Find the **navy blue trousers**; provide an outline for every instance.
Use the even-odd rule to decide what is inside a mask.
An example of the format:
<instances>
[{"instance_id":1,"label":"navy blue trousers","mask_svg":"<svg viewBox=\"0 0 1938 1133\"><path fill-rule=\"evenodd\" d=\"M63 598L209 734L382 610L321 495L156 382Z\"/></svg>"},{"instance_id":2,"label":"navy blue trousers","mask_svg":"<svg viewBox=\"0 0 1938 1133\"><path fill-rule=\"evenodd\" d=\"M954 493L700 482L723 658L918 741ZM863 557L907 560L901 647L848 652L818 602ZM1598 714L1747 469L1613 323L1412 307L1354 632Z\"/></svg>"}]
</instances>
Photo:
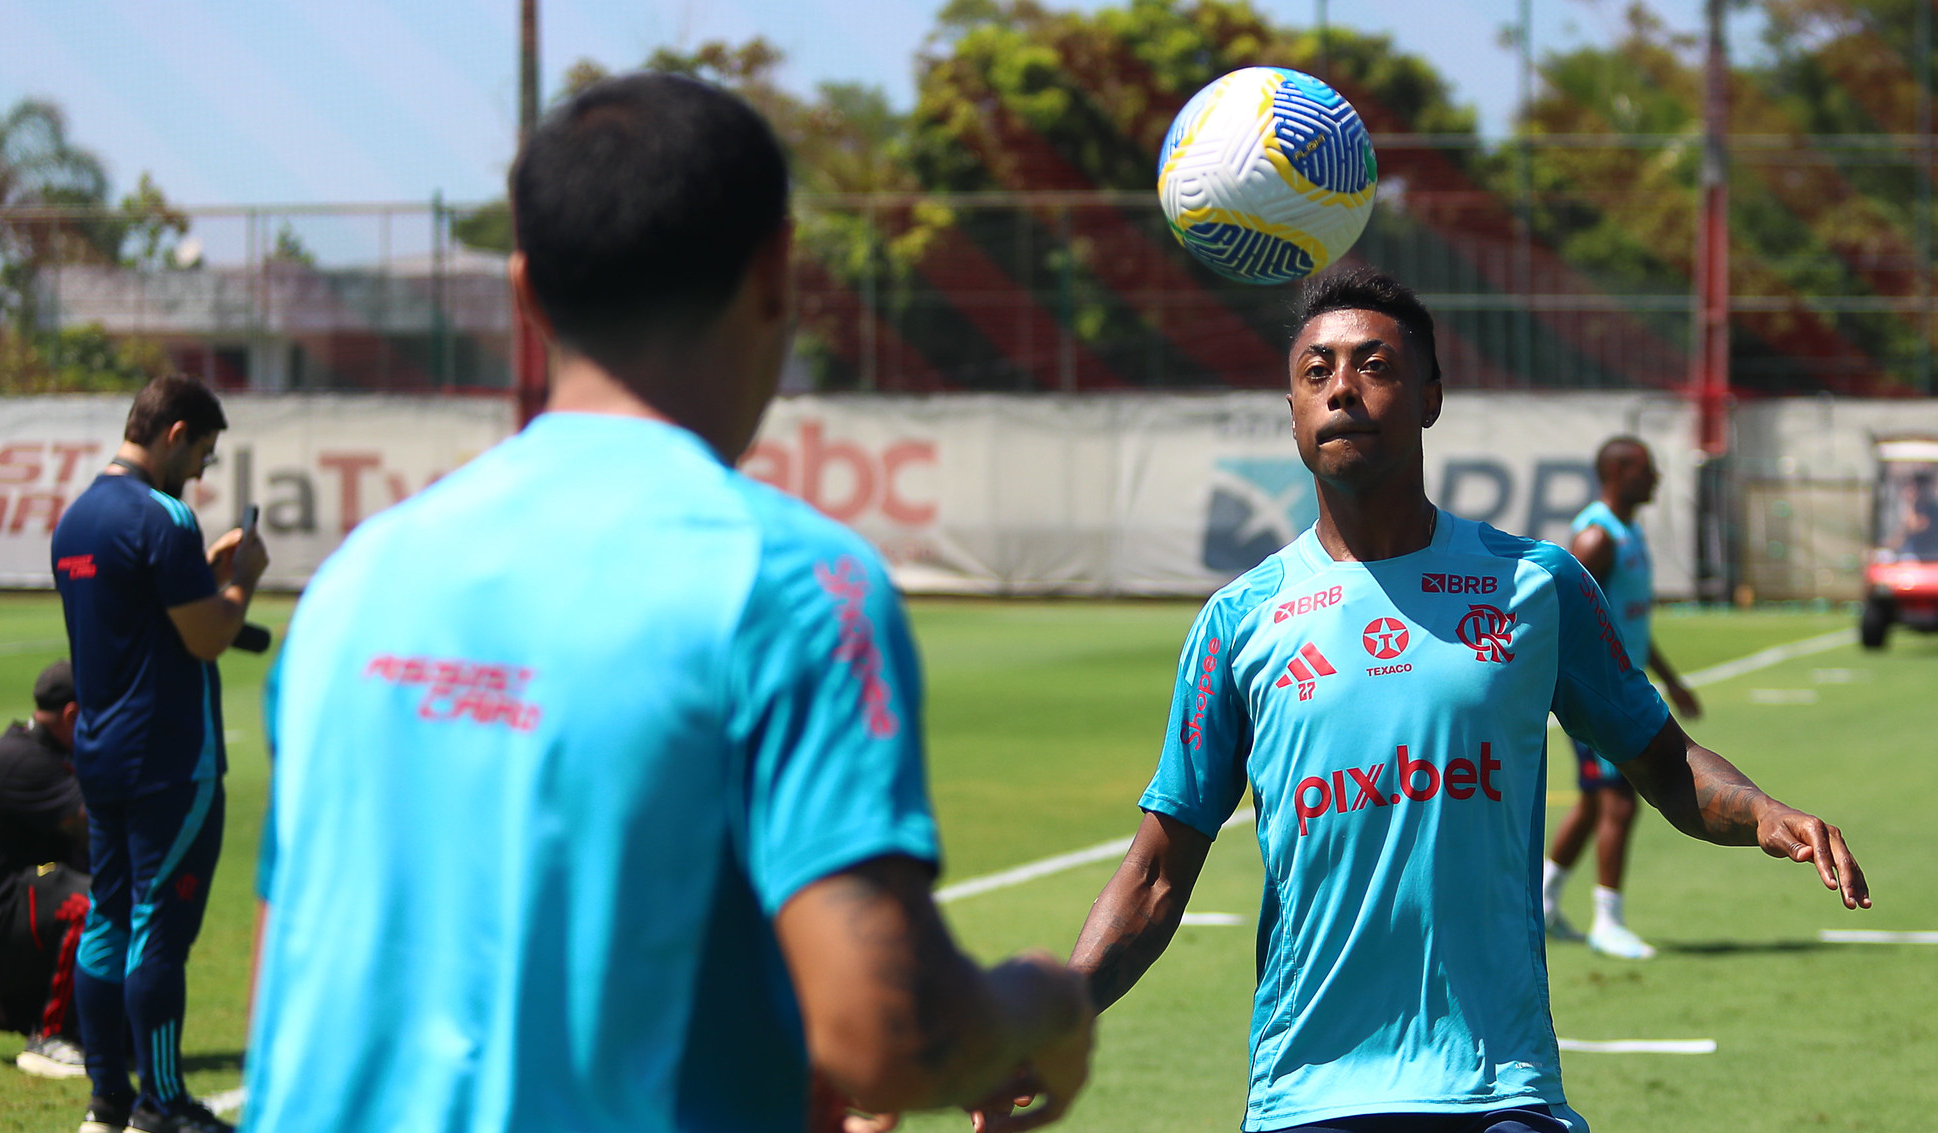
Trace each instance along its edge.
<instances>
[{"instance_id":1,"label":"navy blue trousers","mask_svg":"<svg viewBox=\"0 0 1938 1133\"><path fill-rule=\"evenodd\" d=\"M93 902L80 943L74 992L89 1076L96 1096L124 1099L130 1092L125 1052L127 1035L133 1036L142 1100L165 1114L187 1096L180 1066L181 1028L185 1007L185 963L202 923L211 880L220 852L226 796L218 779L177 786L125 802L89 806Z\"/></svg>"},{"instance_id":2,"label":"navy blue trousers","mask_svg":"<svg viewBox=\"0 0 1938 1133\"><path fill-rule=\"evenodd\" d=\"M1485 1113L1451 1114L1372 1114L1330 1119L1322 1122L1297 1126L1278 1133L1566 1133L1566 1127L1545 1105L1532 1105Z\"/></svg>"}]
</instances>

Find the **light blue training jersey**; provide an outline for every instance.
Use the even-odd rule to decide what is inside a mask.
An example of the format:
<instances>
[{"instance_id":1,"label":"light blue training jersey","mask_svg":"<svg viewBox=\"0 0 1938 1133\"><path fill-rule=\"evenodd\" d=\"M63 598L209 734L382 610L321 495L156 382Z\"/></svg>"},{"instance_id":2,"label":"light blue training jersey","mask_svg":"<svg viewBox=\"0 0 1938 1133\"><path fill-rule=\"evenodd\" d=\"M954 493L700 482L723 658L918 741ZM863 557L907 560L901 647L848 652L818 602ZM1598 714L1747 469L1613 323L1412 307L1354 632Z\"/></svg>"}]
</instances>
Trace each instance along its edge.
<instances>
[{"instance_id":1,"label":"light blue training jersey","mask_svg":"<svg viewBox=\"0 0 1938 1133\"><path fill-rule=\"evenodd\" d=\"M1550 1104L1577 1130L1586 1125L1566 1108L1549 1008L1539 885L1546 782L1547 715L1624 760L1635 756L1667 720L1667 709L1619 644L1594 579L1560 546L1511 536L1440 510L1428 548L1377 562L1334 562L1309 531L1212 597L1186 640L1160 765L1140 805L1214 836L1251 787L1266 878L1259 927L1246 1130L1270 1130L1359 1113L1482 1111L1535 1102Z\"/></svg>"},{"instance_id":2,"label":"light blue training jersey","mask_svg":"<svg viewBox=\"0 0 1938 1133\"><path fill-rule=\"evenodd\" d=\"M1600 581L1625 646L1637 667L1646 668L1650 651L1650 620L1653 598L1652 559L1640 524L1623 522L1606 503L1598 499L1583 509L1571 522L1571 533L1577 535L1591 525L1603 527L1615 541L1615 557L1607 578Z\"/></svg>"},{"instance_id":3,"label":"light blue training jersey","mask_svg":"<svg viewBox=\"0 0 1938 1133\"><path fill-rule=\"evenodd\" d=\"M799 1012L770 921L802 886L869 858L896 853L934 862L939 851L923 778L918 664L899 602L876 554L854 533L723 465L694 435L663 423L610 416L550 413L433 487L360 526L310 583L287 636L272 724L276 780L260 883L270 907L248 1063L247 1127L267 1133L475 1133L543 1129L637 1133L801 1130L807 1119L808 1074Z\"/></svg>"}]
</instances>

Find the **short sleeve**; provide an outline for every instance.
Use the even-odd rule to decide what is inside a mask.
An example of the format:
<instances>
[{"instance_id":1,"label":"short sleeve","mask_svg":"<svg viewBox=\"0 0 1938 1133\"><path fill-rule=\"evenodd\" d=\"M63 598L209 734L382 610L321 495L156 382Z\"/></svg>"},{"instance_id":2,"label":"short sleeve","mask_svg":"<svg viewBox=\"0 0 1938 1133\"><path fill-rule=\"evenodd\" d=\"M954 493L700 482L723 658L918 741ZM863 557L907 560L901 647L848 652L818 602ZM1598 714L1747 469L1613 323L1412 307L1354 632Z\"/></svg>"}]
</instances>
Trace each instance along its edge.
<instances>
[{"instance_id":1,"label":"short sleeve","mask_svg":"<svg viewBox=\"0 0 1938 1133\"><path fill-rule=\"evenodd\" d=\"M1228 598L1215 596L1198 615L1185 643L1179 662L1168 725L1157 771L1139 802L1141 809L1170 816L1213 838L1241 802L1246 784L1245 767L1251 744L1250 717L1232 675L1233 634L1241 613Z\"/></svg>"},{"instance_id":2,"label":"short sleeve","mask_svg":"<svg viewBox=\"0 0 1938 1133\"><path fill-rule=\"evenodd\" d=\"M162 507L148 509L145 530L148 541L148 563L161 605L170 608L205 599L217 591L214 575L208 561L199 526L186 504L172 498L158 501Z\"/></svg>"},{"instance_id":3,"label":"short sleeve","mask_svg":"<svg viewBox=\"0 0 1938 1133\"><path fill-rule=\"evenodd\" d=\"M1576 559L1557 548L1544 564L1555 579L1560 611L1558 668L1552 711L1569 734L1618 764L1634 758L1655 737L1669 717L1669 709L1639 667L1632 662L1611 617L1600 585Z\"/></svg>"},{"instance_id":4,"label":"short sleeve","mask_svg":"<svg viewBox=\"0 0 1938 1133\"><path fill-rule=\"evenodd\" d=\"M745 859L754 890L768 916L809 883L875 857L900 854L937 864L940 852L924 775L919 666L901 603L878 559L864 543L829 540L817 545L768 549L732 650L733 737L746 759Z\"/></svg>"}]
</instances>

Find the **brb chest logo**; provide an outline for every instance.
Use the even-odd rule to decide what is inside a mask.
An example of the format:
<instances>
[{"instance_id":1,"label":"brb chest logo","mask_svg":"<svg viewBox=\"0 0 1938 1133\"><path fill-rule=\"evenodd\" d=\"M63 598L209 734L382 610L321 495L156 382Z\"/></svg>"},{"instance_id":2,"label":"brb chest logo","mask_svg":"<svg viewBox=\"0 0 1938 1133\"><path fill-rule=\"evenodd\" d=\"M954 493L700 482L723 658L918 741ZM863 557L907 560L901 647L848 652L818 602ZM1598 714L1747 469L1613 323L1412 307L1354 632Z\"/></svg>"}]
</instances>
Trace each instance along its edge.
<instances>
[{"instance_id":1,"label":"brb chest logo","mask_svg":"<svg viewBox=\"0 0 1938 1133\"><path fill-rule=\"evenodd\" d=\"M1463 644L1475 650L1476 660L1484 662L1505 663L1514 660L1514 655L1510 649L1517 616L1490 605L1474 604L1456 625L1456 635Z\"/></svg>"}]
</instances>

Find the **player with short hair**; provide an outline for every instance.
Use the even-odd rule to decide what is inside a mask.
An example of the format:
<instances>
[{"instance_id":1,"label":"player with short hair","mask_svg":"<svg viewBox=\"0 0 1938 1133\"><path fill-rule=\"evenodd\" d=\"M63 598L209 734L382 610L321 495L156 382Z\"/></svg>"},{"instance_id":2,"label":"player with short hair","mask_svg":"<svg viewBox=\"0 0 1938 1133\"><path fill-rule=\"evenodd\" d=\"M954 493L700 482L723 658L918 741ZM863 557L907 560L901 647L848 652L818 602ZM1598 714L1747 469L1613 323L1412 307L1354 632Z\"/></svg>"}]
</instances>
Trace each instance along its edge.
<instances>
[{"instance_id":1,"label":"player with short hair","mask_svg":"<svg viewBox=\"0 0 1938 1133\"><path fill-rule=\"evenodd\" d=\"M1594 459L1600 495L1573 519L1570 551L1600 584L1631 662L1654 669L1684 720L1699 718L1700 704L1651 640L1650 619L1654 594L1651 554L1634 512L1652 499L1660 477L1646 444L1633 436L1617 436L1603 443ZM1558 826L1543 869L1542 900L1548 935L1561 940L1584 940L1560 912L1560 898L1570 872L1591 834L1597 842L1598 884L1594 892L1594 918L1585 939L1592 950L1622 959L1649 959L1656 951L1626 925L1622 887L1627 852L1636 811L1635 790L1616 766L1579 739L1572 740L1577 758L1580 797Z\"/></svg>"},{"instance_id":2,"label":"player with short hair","mask_svg":"<svg viewBox=\"0 0 1938 1133\"><path fill-rule=\"evenodd\" d=\"M214 394L194 379L173 375L154 379L135 395L116 458L63 514L51 542L55 583L61 593L79 703L73 758L90 820L92 907L80 945L75 995L94 1095L80 1133L224 1133L229 1127L187 1094L179 1059L186 997L184 965L199 930L221 845L226 761L219 673L213 661L235 640L268 557L256 532L232 529L204 551L199 523L181 493L213 462L217 440L228 423ZM124 1046L132 1030L141 1094L129 1087Z\"/></svg>"},{"instance_id":3,"label":"player with short hair","mask_svg":"<svg viewBox=\"0 0 1938 1133\"><path fill-rule=\"evenodd\" d=\"M70 761L77 710L71 664L63 658L44 668L33 685L34 710L26 723L15 722L0 734L0 1026L27 1034L29 1040L15 1062L23 1072L49 1078L81 1077L87 1073L73 1006L73 966L88 907L88 824L84 801Z\"/></svg>"},{"instance_id":4,"label":"player with short hair","mask_svg":"<svg viewBox=\"0 0 1938 1133\"><path fill-rule=\"evenodd\" d=\"M797 1131L809 1124L810 1070L872 1112L973 1103L1020 1068L1053 1099L1028 1125L1055 1119L1085 1078L1092 1023L1082 980L1041 954L984 971L954 947L929 893L939 848L924 784L920 677L904 613L881 559L856 534L733 470L777 385L793 322L786 161L768 126L743 101L698 81L662 74L604 80L562 105L527 140L511 172L514 294L552 342L553 384L547 410L518 435L357 529L312 579L286 637L271 728L277 764L259 885L266 904L244 1120L265 1133L384 1130Z\"/></svg>"},{"instance_id":5,"label":"player with short hair","mask_svg":"<svg viewBox=\"0 0 1938 1133\"><path fill-rule=\"evenodd\" d=\"M1330 274L1305 286L1292 328L1290 404L1298 451L1318 484L1318 523L1208 600L1186 640L1159 767L1140 803L1146 815L1122 866L1094 904L1071 958L1101 1009L1124 995L1172 939L1212 841L1249 789L1265 868L1245 1130L1518 1133L1584 1128L1566 1104L1549 1008L1539 890L1548 712L1617 761L1643 794L1686 834L1810 862L1850 908L1870 904L1864 879L1837 828L1771 799L1722 758L1689 740L1620 645L1595 579L1559 546L1507 535L1434 507L1424 491L1422 433L1440 414L1442 395L1430 316L1409 290L1376 272Z\"/></svg>"}]
</instances>

